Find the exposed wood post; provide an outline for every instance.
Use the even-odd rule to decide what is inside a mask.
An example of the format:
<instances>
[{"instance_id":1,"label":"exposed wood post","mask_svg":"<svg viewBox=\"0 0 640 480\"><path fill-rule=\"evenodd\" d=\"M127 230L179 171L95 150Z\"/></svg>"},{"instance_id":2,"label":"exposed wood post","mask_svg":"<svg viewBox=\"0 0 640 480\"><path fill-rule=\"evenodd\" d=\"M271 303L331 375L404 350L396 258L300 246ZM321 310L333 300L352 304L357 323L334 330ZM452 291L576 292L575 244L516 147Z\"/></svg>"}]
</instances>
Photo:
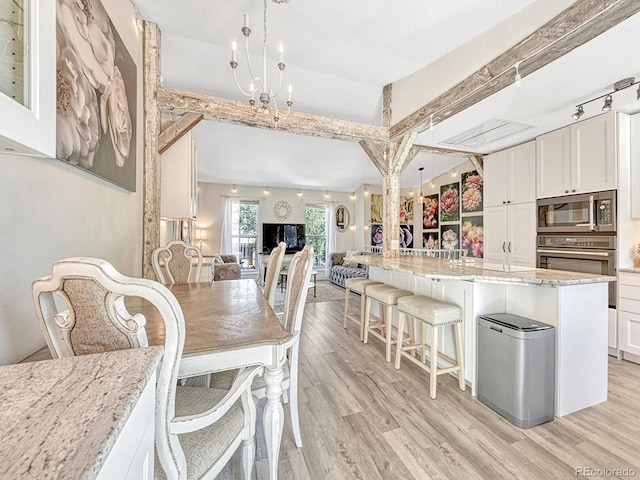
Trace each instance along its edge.
<instances>
[{"instance_id":1,"label":"exposed wood post","mask_svg":"<svg viewBox=\"0 0 640 480\"><path fill-rule=\"evenodd\" d=\"M513 84L515 63L520 61L519 70L523 78L589 41L640 11L640 2L635 0L596 1L591 0L577 0L568 8L510 49L503 53L451 88L391 127L391 140L397 139L413 130L421 132L427 129L432 115L434 123L439 123L470 107L506 87Z\"/></svg>"},{"instance_id":2,"label":"exposed wood post","mask_svg":"<svg viewBox=\"0 0 640 480\"><path fill-rule=\"evenodd\" d=\"M183 115L176 121L163 130L158 139L158 149L160 154L164 153L169 148L203 119L203 115L189 112Z\"/></svg>"},{"instance_id":3,"label":"exposed wood post","mask_svg":"<svg viewBox=\"0 0 640 480\"><path fill-rule=\"evenodd\" d=\"M481 155L469 155L469 159L476 170L480 176L481 177L483 178L483 156Z\"/></svg>"},{"instance_id":4,"label":"exposed wood post","mask_svg":"<svg viewBox=\"0 0 640 480\"><path fill-rule=\"evenodd\" d=\"M158 144L158 138L160 131L160 113L157 101L157 94L160 84L160 30L156 24L145 21L143 25L144 36L143 45L144 70L143 76L144 116L143 190L143 245L142 274L144 278L155 279L155 275L152 264L152 253L160 245L160 166Z\"/></svg>"},{"instance_id":5,"label":"exposed wood post","mask_svg":"<svg viewBox=\"0 0 640 480\"><path fill-rule=\"evenodd\" d=\"M382 125L387 128L391 127L392 115L392 84L388 84L383 87L383 94L382 117Z\"/></svg>"}]
</instances>

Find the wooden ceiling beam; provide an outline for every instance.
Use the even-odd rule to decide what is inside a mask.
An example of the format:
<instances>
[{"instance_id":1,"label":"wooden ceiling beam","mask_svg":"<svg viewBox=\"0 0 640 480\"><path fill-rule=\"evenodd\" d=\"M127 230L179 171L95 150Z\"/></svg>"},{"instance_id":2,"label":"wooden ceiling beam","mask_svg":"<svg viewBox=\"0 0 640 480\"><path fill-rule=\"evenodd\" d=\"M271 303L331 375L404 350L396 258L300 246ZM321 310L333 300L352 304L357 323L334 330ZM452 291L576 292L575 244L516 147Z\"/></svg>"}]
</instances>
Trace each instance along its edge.
<instances>
[{"instance_id":1,"label":"wooden ceiling beam","mask_svg":"<svg viewBox=\"0 0 640 480\"><path fill-rule=\"evenodd\" d=\"M391 158L390 167L390 175L400 175L405 166L409 164L412 159L414 158L416 153L412 153L412 148L418 132L411 132L403 137L396 148L394 154Z\"/></svg>"},{"instance_id":2,"label":"wooden ceiling beam","mask_svg":"<svg viewBox=\"0 0 640 480\"><path fill-rule=\"evenodd\" d=\"M252 107L248 103L195 93L160 87L157 98L160 109L164 112L170 112L179 114L190 113L202 114L205 119L240 125L274 130L275 126L274 119L263 113L261 108ZM291 111L287 114L282 111L280 120L277 124L277 129L281 131L330 139L353 141L367 140L377 142L388 142L389 136L389 129L384 127Z\"/></svg>"},{"instance_id":3,"label":"wooden ceiling beam","mask_svg":"<svg viewBox=\"0 0 640 480\"><path fill-rule=\"evenodd\" d=\"M424 152L426 153L442 155L460 157L468 157L474 155L482 155L472 152L459 151L437 147L428 146L422 145L413 145L413 149L418 153Z\"/></svg>"},{"instance_id":4,"label":"wooden ceiling beam","mask_svg":"<svg viewBox=\"0 0 640 480\"><path fill-rule=\"evenodd\" d=\"M204 118L202 114L198 114L189 112L184 114L177 120L164 129L158 138L158 144L159 154L163 153L200 122Z\"/></svg>"},{"instance_id":5,"label":"wooden ceiling beam","mask_svg":"<svg viewBox=\"0 0 640 480\"><path fill-rule=\"evenodd\" d=\"M372 161L383 177L386 177L389 171L389 167L388 163L385 158L384 154L384 150L387 145L379 145L369 140L361 140L359 143L365 152L369 157Z\"/></svg>"},{"instance_id":6,"label":"wooden ceiling beam","mask_svg":"<svg viewBox=\"0 0 640 480\"><path fill-rule=\"evenodd\" d=\"M413 130L421 132L427 129L432 115L435 125L476 104L513 83L516 62L520 62L519 71L523 78L591 40L640 11L640 2L636 0L616 0L608 2L592 0L577 0L575 3L520 42L451 88L390 128L391 140L397 139Z\"/></svg>"}]
</instances>

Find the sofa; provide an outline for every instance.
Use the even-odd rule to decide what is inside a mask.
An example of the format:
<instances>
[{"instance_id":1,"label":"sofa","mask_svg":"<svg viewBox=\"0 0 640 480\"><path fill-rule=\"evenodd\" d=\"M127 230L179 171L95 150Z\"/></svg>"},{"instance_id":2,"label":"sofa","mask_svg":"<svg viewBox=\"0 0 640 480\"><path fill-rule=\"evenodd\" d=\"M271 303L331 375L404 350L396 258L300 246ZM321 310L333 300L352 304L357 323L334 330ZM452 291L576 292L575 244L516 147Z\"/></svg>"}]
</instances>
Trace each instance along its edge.
<instances>
[{"instance_id":1,"label":"sofa","mask_svg":"<svg viewBox=\"0 0 640 480\"><path fill-rule=\"evenodd\" d=\"M330 254L330 273L329 278L331 283L344 287L346 278L368 278L368 266L366 265L345 263L344 259L347 254L352 255L369 255L370 253L366 252L351 251L347 252L334 252Z\"/></svg>"},{"instance_id":2,"label":"sofa","mask_svg":"<svg viewBox=\"0 0 640 480\"><path fill-rule=\"evenodd\" d=\"M238 259L236 255L214 255L211 268L212 268L212 277L214 281L223 280L233 280L241 278L241 268L238 262Z\"/></svg>"}]
</instances>

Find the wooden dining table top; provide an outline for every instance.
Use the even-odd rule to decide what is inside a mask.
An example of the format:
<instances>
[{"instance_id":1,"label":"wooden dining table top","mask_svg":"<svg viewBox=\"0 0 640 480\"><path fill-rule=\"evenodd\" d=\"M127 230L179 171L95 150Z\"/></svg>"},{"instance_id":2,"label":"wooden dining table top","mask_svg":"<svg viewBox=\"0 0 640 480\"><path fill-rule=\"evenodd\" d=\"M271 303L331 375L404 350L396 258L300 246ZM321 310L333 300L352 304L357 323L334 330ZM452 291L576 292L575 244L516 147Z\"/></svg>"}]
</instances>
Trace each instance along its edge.
<instances>
[{"instance_id":1,"label":"wooden dining table top","mask_svg":"<svg viewBox=\"0 0 640 480\"><path fill-rule=\"evenodd\" d=\"M171 285L167 286L175 296L183 311L186 332L183 356L188 356L265 345L282 345L290 341L294 335L285 330L255 282L249 279ZM127 298L126 303L127 309L132 313L142 313L146 318L147 323L145 327L149 345L164 345L164 324L157 310L147 302L138 298Z\"/></svg>"}]
</instances>

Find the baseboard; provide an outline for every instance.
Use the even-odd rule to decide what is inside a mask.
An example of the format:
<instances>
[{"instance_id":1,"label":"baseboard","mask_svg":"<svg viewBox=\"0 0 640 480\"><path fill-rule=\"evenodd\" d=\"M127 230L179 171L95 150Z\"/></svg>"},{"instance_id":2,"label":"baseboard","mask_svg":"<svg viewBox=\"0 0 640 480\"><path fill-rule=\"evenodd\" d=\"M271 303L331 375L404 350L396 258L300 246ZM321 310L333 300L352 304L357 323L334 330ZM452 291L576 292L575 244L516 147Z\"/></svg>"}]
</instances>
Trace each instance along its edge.
<instances>
[{"instance_id":1,"label":"baseboard","mask_svg":"<svg viewBox=\"0 0 640 480\"><path fill-rule=\"evenodd\" d=\"M628 352L622 352L622 359L625 360L629 361L633 363L640 364L640 356L638 355L632 354Z\"/></svg>"}]
</instances>

